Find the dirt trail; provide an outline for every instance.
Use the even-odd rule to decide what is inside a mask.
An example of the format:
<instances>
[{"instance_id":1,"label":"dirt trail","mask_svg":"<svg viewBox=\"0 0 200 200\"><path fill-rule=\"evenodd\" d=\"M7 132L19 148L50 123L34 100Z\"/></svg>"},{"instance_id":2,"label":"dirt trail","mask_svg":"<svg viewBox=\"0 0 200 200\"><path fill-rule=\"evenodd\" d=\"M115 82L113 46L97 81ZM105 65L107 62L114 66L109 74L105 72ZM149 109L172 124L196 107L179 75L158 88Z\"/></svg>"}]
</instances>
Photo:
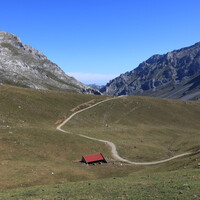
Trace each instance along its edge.
<instances>
[{"instance_id":1,"label":"dirt trail","mask_svg":"<svg viewBox=\"0 0 200 200\"><path fill-rule=\"evenodd\" d=\"M69 111L73 112L77 110L82 106L89 106L96 101L94 100L96 99L93 99L89 101L81 104L74 108Z\"/></svg>"},{"instance_id":2,"label":"dirt trail","mask_svg":"<svg viewBox=\"0 0 200 200\"><path fill-rule=\"evenodd\" d=\"M116 145L113 143L109 141L95 138L80 134L76 134L80 136L88 139L97 141L102 142L109 146L111 148L111 152L113 157L115 160L124 162L135 165L154 165L159 164L170 161L174 159L175 159L188 155L195 153L193 152L188 152L174 156L170 158L158 161L146 162L136 162L130 161L119 156L118 151L117 153ZM96 106L105 102L113 100L124 97L122 96L118 96L120 97L116 97L108 99L102 101L92 105L88 107L83 109L76 112L71 115L59 125L56 128L56 129L65 133L71 134L73 134L69 132L62 129L62 125L63 126L76 115L79 113L83 112ZM200 149L199 151L196 152L200 152Z\"/></svg>"}]
</instances>

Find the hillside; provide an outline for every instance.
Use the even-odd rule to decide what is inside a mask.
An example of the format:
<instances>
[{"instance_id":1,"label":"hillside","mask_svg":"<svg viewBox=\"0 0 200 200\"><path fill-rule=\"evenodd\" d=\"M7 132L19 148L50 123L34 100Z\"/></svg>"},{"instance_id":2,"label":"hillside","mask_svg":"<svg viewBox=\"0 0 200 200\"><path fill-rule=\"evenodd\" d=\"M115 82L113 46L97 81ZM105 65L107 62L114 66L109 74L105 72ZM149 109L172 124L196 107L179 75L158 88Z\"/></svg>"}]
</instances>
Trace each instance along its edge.
<instances>
[{"instance_id":1,"label":"hillside","mask_svg":"<svg viewBox=\"0 0 200 200\"><path fill-rule=\"evenodd\" d=\"M143 97L124 96L124 97L107 102L84 112L80 113L67 123L64 129L77 134L81 134L114 142L116 145L120 156L131 161L144 162L163 160L182 153L199 149L200 125L198 121L200 114L200 106L199 102L186 102L171 100L167 100Z\"/></svg>"},{"instance_id":2,"label":"hillside","mask_svg":"<svg viewBox=\"0 0 200 200\"><path fill-rule=\"evenodd\" d=\"M197 43L191 46L170 52L163 55L155 55L151 57L147 60L142 63L136 68L133 71L127 72L112 80L104 87L100 91L105 94L110 95L129 95L150 96L175 99L192 100L200 98L200 86L199 82L200 72L200 43Z\"/></svg>"},{"instance_id":3,"label":"hillside","mask_svg":"<svg viewBox=\"0 0 200 200\"><path fill-rule=\"evenodd\" d=\"M65 74L58 66L47 59L47 57L37 50L32 47L22 43L20 39L16 35L6 32L0 31L0 83L26 87L38 89L49 89L70 90L75 91L80 93L93 94L101 94L96 90L91 88L81 83L72 77Z\"/></svg>"},{"instance_id":4,"label":"hillside","mask_svg":"<svg viewBox=\"0 0 200 200\"><path fill-rule=\"evenodd\" d=\"M0 164L1 168L0 173L1 179L0 188L10 188L25 187L33 185L50 184L63 182L80 181L78 180L90 179L97 176L95 171L88 172L78 162L82 155L83 154L94 153L97 151L102 151L105 155L109 155L108 149L104 148L103 150L104 145L97 143L93 146L93 142L71 135L65 135L57 131L55 127L67 116L73 112L72 109L85 102L97 102L105 98L100 95L87 95L58 91L36 90L10 86L0 86ZM88 106L86 104L82 106Z\"/></svg>"},{"instance_id":5,"label":"hillside","mask_svg":"<svg viewBox=\"0 0 200 200\"><path fill-rule=\"evenodd\" d=\"M126 194L132 194L132 189L127 189L141 182L141 187L137 187L139 192L146 187L142 177L146 176L150 184L153 180L148 178L150 176L155 177L159 186L162 181L159 177L165 176L168 171L172 172L170 180L180 180L176 184L182 185L186 183L182 173L187 175L186 177L193 176L195 181L197 177L196 170L199 157L199 153L195 153L199 149L199 134L200 126L198 122L200 111L200 106L199 101L193 102L187 102L166 100L143 97L124 97L101 104L76 116L63 127L71 134L64 133L56 130L56 126L73 113L110 97L103 96L85 95L59 91L52 91L38 90L7 86L0 86L0 164L1 168L0 173L1 178L0 187L0 197L9 198L15 194L16 199L31 199L32 195L38 198L46 198L72 195L74 200L79 195L84 196L81 189L77 194L77 187L84 188L89 192L89 185L94 183L93 193L100 187L104 187L99 183L103 182L109 189L106 193L108 198L122 183L127 182ZM79 133L102 139L106 139L115 143L118 151L122 157L135 161L153 161L171 157L180 153L190 151L194 152L192 155L177 159L164 164L152 166L136 166L123 163L117 162L112 158L110 150L107 145L101 142L91 140L78 136ZM82 155L94 154L92 153L102 152L109 164L93 166L89 166L79 163ZM70 194L65 194L66 190L60 191L61 186L56 185L52 186L49 184L60 184L70 192ZM194 185L188 194L196 192L196 182L191 180ZM25 189L31 186L38 186L34 189ZM12 188L18 188L18 191L8 190ZM99 199L103 199L103 196L99 195ZM112 187L109 187L109 183L112 183Z\"/></svg>"},{"instance_id":6,"label":"hillside","mask_svg":"<svg viewBox=\"0 0 200 200\"><path fill-rule=\"evenodd\" d=\"M1 179L0 188L4 189L24 187L39 185L44 185L100 179L105 179L111 177L128 177L130 174L162 172L177 170L185 166L189 169L194 169L197 165L196 157L200 155L188 156L161 165L144 167L125 164L122 165L118 162L114 162L108 147L103 143L82 138L76 134L79 133L114 142L120 155L134 161L153 161L171 157L180 153L188 151L195 151L200 147L198 142L200 128L198 121L200 110L200 105L198 101L185 103L180 101L173 101L150 98L138 97L125 97L112 101L106 102L74 117L64 128L72 134L66 134L56 130L56 126L69 116L74 112L97 102L104 100L106 96L85 95L63 92L28 89L8 86L0 86L0 151L1 169L0 173ZM102 152L110 164L90 167L79 163L81 156L91 154L98 152Z\"/></svg>"}]
</instances>

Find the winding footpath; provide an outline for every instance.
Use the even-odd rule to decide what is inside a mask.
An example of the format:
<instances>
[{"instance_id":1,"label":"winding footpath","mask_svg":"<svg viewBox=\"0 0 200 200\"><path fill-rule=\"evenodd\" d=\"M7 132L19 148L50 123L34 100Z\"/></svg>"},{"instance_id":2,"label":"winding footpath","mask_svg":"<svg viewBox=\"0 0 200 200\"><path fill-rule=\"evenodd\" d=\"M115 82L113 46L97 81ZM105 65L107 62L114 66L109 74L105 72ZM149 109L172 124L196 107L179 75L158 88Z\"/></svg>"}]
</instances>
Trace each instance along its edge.
<instances>
[{"instance_id":1,"label":"winding footpath","mask_svg":"<svg viewBox=\"0 0 200 200\"><path fill-rule=\"evenodd\" d=\"M78 135L85 138L92 140L98 141L104 143L110 147L111 149L111 153L113 158L117 161L119 161L135 165L154 165L164 163L172 160L175 159L195 153L193 152L188 152L174 156L170 158L158 161L146 162L133 162L123 158L119 156L118 151L117 153L116 145L113 143L109 141L95 138L80 134L76 134ZM120 97L116 97L108 99L102 101L92 105L88 107L83 109L76 112L71 115L59 125L55 128L58 130L65 133L71 134L73 134L69 132L62 129L62 127L76 115L87 110L92 108L96 106L105 102L112 101L110 100L115 100L121 98L123 98L123 96L118 96ZM200 150L196 151L199 152L200 152Z\"/></svg>"}]
</instances>

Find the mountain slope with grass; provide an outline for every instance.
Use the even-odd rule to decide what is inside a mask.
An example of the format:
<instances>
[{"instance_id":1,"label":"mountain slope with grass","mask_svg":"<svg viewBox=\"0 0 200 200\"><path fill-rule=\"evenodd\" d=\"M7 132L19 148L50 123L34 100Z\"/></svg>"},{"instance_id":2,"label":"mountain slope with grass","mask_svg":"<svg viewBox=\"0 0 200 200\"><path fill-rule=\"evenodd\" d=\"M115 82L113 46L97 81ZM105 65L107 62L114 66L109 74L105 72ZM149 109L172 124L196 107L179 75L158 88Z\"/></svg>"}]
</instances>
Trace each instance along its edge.
<instances>
[{"instance_id":1,"label":"mountain slope with grass","mask_svg":"<svg viewBox=\"0 0 200 200\"><path fill-rule=\"evenodd\" d=\"M191 100L195 100L200 98L200 86L199 82L200 70L200 42L188 47L184 48L167 53L163 55L155 55L151 57L147 60L141 63L138 67L131 71L127 72L112 80L104 87L100 91L105 94L112 95L129 95L150 96L166 98L175 99Z\"/></svg>"},{"instance_id":2,"label":"mountain slope with grass","mask_svg":"<svg viewBox=\"0 0 200 200\"><path fill-rule=\"evenodd\" d=\"M197 166L200 159L199 155L200 126L198 122L200 114L200 101L188 102L131 96L108 101L76 115L63 127L68 133L57 131L56 127L72 114L82 109L111 97L100 95L86 95L61 91L37 90L4 85L0 89L0 174L1 178L0 187L0 199L47 199L58 198L77 199L81 198L92 199L116 199L116 197L131 199L137 198L146 199L150 196L154 199L184 197L191 200L195 195L199 198L199 170ZM94 141L78 136L81 134L114 142L120 155L129 160L141 162L159 160L192 150L193 154L162 164L151 166L136 166L114 160L108 146L102 142ZM102 152L108 163L100 165L86 165L79 162L82 155L89 155Z\"/></svg>"},{"instance_id":3,"label":"mountain slope with grass","mask_svg":"<svg viewBox=\"0 0 200 200\"><path fill-rule=\"evenodd\" d=\"M75 91L80 93L95 94L100 94L100 92L83 84L72 77L67 75L55 64L50 61L47 57L37 50L32 47L22 43L20 39L16 35L2 31L0 31L0 83L11 84L11 85L20 86L38 89L51 89L70 90Z\"/></svg>"},{"instance_id":4,"label":"mountain slope with grass","mask_svg":"<svg viewBox=\"0 0 200 200\"><path fill-rule=\"evenodd\" d=\"M87 95L58 91L39 90L9 86L0 86L0 168L1 166L0 175L1 177L0 188L9 188L34 185L49 184L63 182L83 180L86 175L90 178L97 176L92 172L88 174L86 169L82 169L82 166L78 162L82 155L83 154L95 153L97 151L102 151L102 153L109 154L107 149L102 149L102 144L97 143L93 146L93 142L71 135L65 135L56 130L56 126L74 111L72 109L83 103L88 102L83 107L93 102L97 102L105 97L98 95Z\"/></svg>"},{"instance_id":5,"label":"mountain slope with grass","mask_svg":"<svg viewBox=\"0 0 200 200\"><path fill-rule=\"evenodd\" d=\"M72 119L62 128L76 134L82 134L90 137L107 140L115 143L120 156L134 162L147 162L163 160L177 155L183 153L200 149L199 141L200 139L200 126L198 122L200 114L200 106L199 102L188 102L158 99L146 97L141 97L126 96L110 101L78 114Z\"/></svg>"}]
</instances>

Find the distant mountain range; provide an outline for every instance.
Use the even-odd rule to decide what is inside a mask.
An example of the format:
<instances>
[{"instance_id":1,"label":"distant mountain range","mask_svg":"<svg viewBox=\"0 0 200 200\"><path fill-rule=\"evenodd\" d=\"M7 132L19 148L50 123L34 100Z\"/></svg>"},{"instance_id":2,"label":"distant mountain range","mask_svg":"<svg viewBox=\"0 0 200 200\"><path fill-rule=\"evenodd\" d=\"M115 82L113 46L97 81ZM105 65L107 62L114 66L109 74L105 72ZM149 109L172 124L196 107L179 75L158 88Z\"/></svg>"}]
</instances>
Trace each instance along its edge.
<instances>
[{"instance_id":1,"label":"distant mountain range","mask_svg":"<svg viewBox=\"0 0 200 200\"><path fill-rule=\"evenodd\" d=\"M131 71L124 74L122 74L118 77L110 81L107 85L100 89L103 94L112 95L131 95L150 96L175 99L189 100L200 99L200 42L188 47L184 48L167 53L163 55L155 55L151 57L147 60L141 63L138 67Z\"/></svg>"},{"instance_id":2,"label":"distant mountain range","mask_svg":"<svg viewBox=\"0 0 200 200\"><path fill-rule=\"evenodd\" d=\"M85 85L73 78L67 75L54 63L47 59L47 57L37 50L32 47L22 43L20 39L16 35L2 31L0 31L0 84L8 84L26 87L38 89L58 89L75 91L80 93L93 94L101 94L99 91Z\"/></svg>"},{"instance_id":3,"label":"distant mountain range","mask_svg":"<svg viewBox=\"0 0 200 200\"><path fill-rule=\"evenodd\" d=\"M94 89L100 90L100 89L105 86L101 85L93 84L88 84L88 86Z\"/></svg>"}]
</instances>

